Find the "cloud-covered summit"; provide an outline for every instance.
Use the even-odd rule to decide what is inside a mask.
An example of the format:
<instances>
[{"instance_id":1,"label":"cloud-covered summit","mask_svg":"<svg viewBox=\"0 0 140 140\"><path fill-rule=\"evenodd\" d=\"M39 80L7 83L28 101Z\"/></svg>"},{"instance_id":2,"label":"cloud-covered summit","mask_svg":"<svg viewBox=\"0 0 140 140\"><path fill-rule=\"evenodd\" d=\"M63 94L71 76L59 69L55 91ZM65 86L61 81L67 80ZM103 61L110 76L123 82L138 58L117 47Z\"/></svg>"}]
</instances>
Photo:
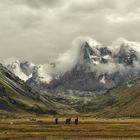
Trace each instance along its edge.
<instances>
[{"instance_id":1,"label":"cloud-covered summit","mask_svg":"<svg viewBox=\"0 0 140 140\"><path fill-rule=\"evenodd\" d=\"M110 75L114 74L114 73L118 72L122 75L125 73L133 72L134 73L140 72L140 42L128 41L127 39L121 38L117 39L109 46L107 46L87 36L86 37L80 36L82 37L78 37L72 42L73 46L70 48L65 52L59 55L58 58L54 59L51 61L42 65L33 64L25 61L19 61L16 59L6 59L2 64L17 75L23 75L27 77L22 80L26 80L25 81L30 77L37 77L48 83L54 78L58 77L65 75L65 73L73 71L73 69L77 68L77 71L82 70L86 71L84 72L89 72L96 73L98 76L106 73ZM26 75L27 71L30 74ZM20 77L21 78L24 76Z\"/></svg>"}]
</instances>

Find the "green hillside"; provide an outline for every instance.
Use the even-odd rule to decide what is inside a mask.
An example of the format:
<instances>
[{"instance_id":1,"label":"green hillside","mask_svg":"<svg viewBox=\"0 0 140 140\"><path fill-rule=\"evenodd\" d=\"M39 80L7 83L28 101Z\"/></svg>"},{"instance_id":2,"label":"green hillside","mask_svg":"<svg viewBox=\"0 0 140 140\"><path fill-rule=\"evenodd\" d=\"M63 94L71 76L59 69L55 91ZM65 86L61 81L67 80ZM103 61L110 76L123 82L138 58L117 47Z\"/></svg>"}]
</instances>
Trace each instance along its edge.
<instances>
[{"instance_id":1,"label":"green hillside","mask_svg":"<svg viewBox=\"0 0 140 140\"><path fill-rule=\"evenodd\" d=\"M140 117L140 80L136 80L132 82L130 82L116 89L110 90L107 96L109 96L113 99L111 103L110 101L110 105L107 105L97 113L97 116L106 117L136 117L134 118Z\"/></svg>"},{"instance_id":2,"label":"green hillside","mask_svg":"<svg viewBox=\"0 0 140 140\"><path fill-rule=\"evenodd\" d=\"M111 118L122 117L139 118L140 116L140 79L138 79L131 82L125 84L116 88L112 89L106 93L95 97L96 98L92 98L91 101L85 102L86 103L80 102L79 101L79 106L78 104L75 108L78 112L78 110L82 113L91 113L95 115L93 116L100 117L107 117Z\"/></svg>"},{"instance_id":3,"label":"green hillside","mask_svg":"<svg viewBox=\"0 0 140 140\"><path fill-rule=\"evenodd\" d=\"M60 114L71 113L75 113L75 111L68 106L65 106L59 103L53 101L48 98L50 97L44 96L46 97L40 96L42 95L38 93L39 91L33 89L26 84L17 77L14 75L4 67L1 64L0 66L0 109L1 111L12 112L20 113L21 112L25 112L41 114ZM69 112L67 111L68 109L69 111Z\"/></svg>"}]
</instances>

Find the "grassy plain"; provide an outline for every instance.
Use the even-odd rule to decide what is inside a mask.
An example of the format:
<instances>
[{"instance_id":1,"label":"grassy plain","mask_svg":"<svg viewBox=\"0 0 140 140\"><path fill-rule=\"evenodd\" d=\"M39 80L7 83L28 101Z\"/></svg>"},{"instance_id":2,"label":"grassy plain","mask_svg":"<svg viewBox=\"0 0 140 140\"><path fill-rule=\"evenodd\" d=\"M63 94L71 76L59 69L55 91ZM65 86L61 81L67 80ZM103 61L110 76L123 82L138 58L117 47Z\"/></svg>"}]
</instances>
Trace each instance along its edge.
<instances>
[{"instance_id":1,"label":"grassy plain","mask_svg":"<svg viewBox=\"0 0 140 140\"><path fill-rule=\"evenodd\" d=\"M140 119L125 119L127 118L119 119L103 119L93 118L89 116L83 115L84 116L79 116L79 124L77 125L74 124L74 117L72 117L72 124L68 125L65 124L65 117L63 116L59 116L59 123L56 125L54 121L55 116L26 116L10 118L1 118L0 121L0 139L23 140L31 139L32 138L35 140L65 140L63 139L74 140L99 140L126 140L124 139L131 140L139 140L140 138Z\"/></svg>"}]
</instances>

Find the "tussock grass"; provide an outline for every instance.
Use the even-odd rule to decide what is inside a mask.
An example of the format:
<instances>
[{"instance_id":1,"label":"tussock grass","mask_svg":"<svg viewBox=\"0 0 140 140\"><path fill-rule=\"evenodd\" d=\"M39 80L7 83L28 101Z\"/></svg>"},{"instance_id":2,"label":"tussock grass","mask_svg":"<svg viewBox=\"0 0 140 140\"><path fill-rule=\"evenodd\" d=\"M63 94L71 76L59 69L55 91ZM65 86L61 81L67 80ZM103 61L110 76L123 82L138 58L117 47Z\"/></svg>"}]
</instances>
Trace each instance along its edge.
<instances>
[{"instance_id":1,"label":"tussock grass","mask_svg":"<svg viewBox=\"0 0 140 140\"><path fill-rule=\"evenodd\" d=\"M65 118L63 117L59 117L59 122L57 126L54 122L54 120L55 116L51 116L47 117L43 116L42 117L32 116L24 116L24 118L19 117L15 118L1 119L0 122L0 138L4 139L19 140L26 140L30 139L29 140L33 137L34 140L86 140L139 140L140 138L140 119L98 119L90 117L79 117L79 124L77 125L74 124L74 117L72 117L72 124L68 125L65 124Z\"/></svg>"}]
</instances>

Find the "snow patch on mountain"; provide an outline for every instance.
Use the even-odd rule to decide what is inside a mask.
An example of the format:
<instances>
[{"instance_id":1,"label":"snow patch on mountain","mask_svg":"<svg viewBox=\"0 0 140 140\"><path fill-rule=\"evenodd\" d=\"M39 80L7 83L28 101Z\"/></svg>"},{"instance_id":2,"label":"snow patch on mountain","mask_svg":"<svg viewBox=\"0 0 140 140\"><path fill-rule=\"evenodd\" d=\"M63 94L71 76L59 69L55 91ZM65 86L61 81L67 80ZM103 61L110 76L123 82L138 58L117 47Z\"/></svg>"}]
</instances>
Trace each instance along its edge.
<instances>
[{"instance_id":1,"label":"snow patch on mountain","mask_svg":"<svg viewBox=\"0 0 140 140\"><path fill-rule=\"evenodd\" d=\"M89 45L90 46L94 49L96 47L101 48L102 46L102 44L95 40L89 37L88 37L86 41L84 42L87 42Z\"/></svg>"},{"instance_id":2,"label":"snow patch on mountain","mask_svg":"<svg viewBox=\"0 0 140 140\"><path fill-rule=\"evenodd\" d=\"M39 66L38 67L37 72L35 76L35 77L39 77L39 80L42 82L48 83L52 80L52 76L49 75L47 70L48 70L46 65L41 65Z\"/></svg>"},{"instance_id":3,"label":"snow patch on mountain","mask_svg":"<svg viewBox=\"0 0 140 140\"><path fill-rule=\"evenodd\" d=\"M14 58L9 58L7 59L2 62L3 66L7 67L9 71L10 70L12 72L22 80L26 81L27 80L32 77L32 72L30 75L26 75L22 70L20 66L20 61Z\"/></svg>"},{"instance_id":4,"label":"snow patch on mountain","mask_svg":"<svg viewBox=\"0 0 140 140\"><path fill-rule=\"evenodd\" d=\"M100 81L100 83L106 84L105 76L103 76Z\"/></svg>"}]
</instances>

